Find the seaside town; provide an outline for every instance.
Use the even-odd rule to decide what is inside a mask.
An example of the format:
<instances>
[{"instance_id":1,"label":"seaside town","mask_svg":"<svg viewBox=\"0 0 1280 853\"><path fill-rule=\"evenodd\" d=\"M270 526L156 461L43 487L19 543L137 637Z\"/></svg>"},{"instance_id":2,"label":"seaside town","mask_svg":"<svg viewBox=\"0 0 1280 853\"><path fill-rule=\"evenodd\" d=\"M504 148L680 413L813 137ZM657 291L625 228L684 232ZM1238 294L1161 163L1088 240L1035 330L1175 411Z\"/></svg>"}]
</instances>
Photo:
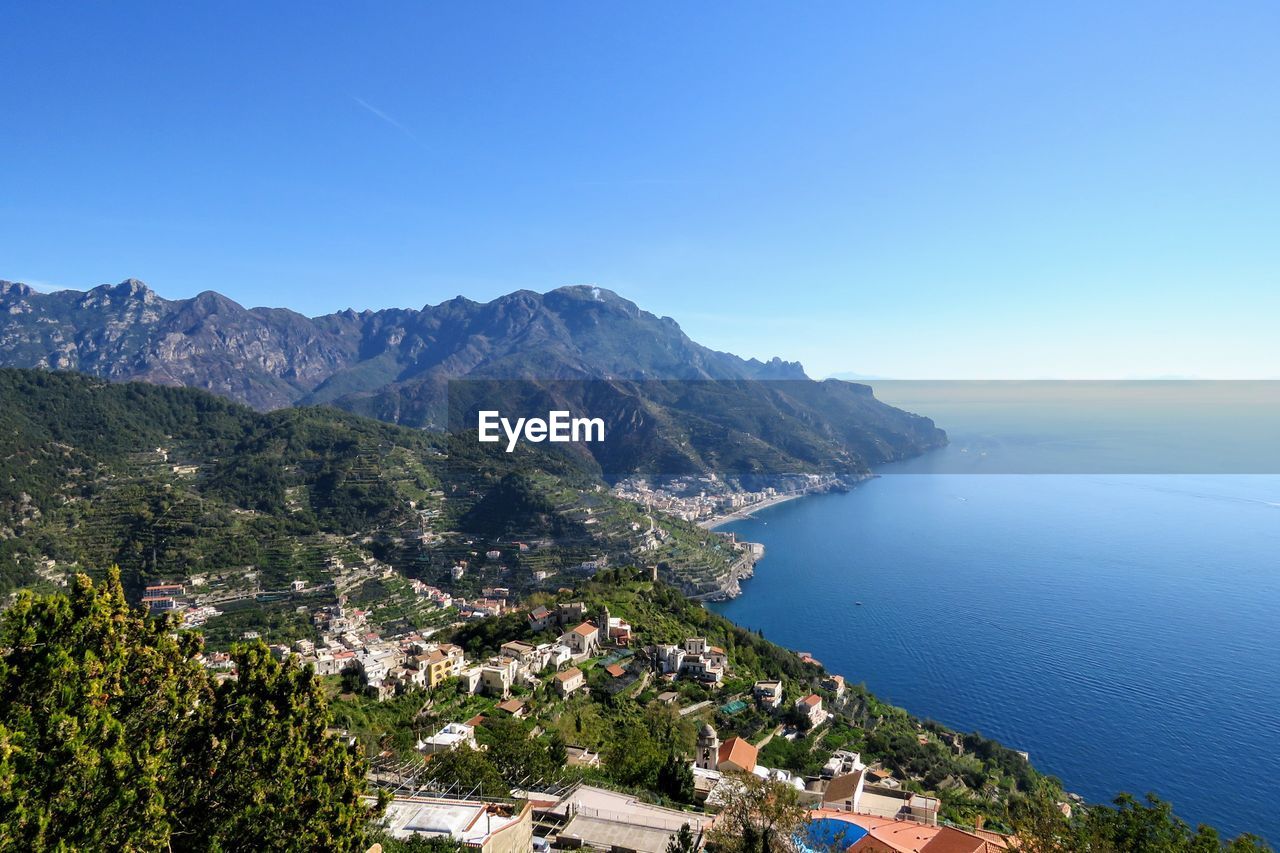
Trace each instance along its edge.
<instances>
[{"instance_id":1,"label":"seaside town","mask_svg":"<svg viewBox=\"0 0 1280 853\"><path fill-rule=\"evenodd\" d=\"M806 653L799 653L801 674L766 678L754 647L737 642L738 654L703 635L672 636L670 623L648 624L611 611L606 601L614 588L658 591L657 571L652 569L589 583L594 604L567 588L537 598L538 604L516 602L506 588L488 588L471 601L415 579L408 582L413 594L440 617L433 629L388 631L339 592L334 603L296 606L310 620L314 638L279 643L258 630L244 631L236 640L267 642L274 659L309 668L349 701L410 709L405 723L413 736L397 750L393 734L334 729L334 734L364 744L374 762L370 780L391 796L382 821L390 837L451 839L464 848L503 853L532 850L600 850L642 853L701 849L729 804L757 785L787 790L804 813L809 840L796 836L796 850L843 849L913 853L987 852L1014 848L1011 837L984 827L981 817L966 827L942 818L940 798L923 793L920 781L862 756L855 709L866 698ZM685 781L660 798L642 787L619 785L609 765L620 760L614 733L583 731L598 707L614 708L627 701L692 734L691 750L669 747L680 767L663 772ZM501 795L493 795L477 778L449 771L450 762L485 753L487 735L504 724L532 745L558 744L546 750L558 758L539 777L504 775ZM187 592L188 581L147 586L143 602L154 614L175 614L189 628L220 614ZM224 650L201 656L218 679L235 678L235 659ZM961 756L964 741L920 728L915 737ZM376 565L348 567L341 585L350 588L352 576L385 578L392 570ZM299 580L289 592L299 601L318 592Z\"/></svg>"},{"instance_id":2,"label":"seaside town","mask_svg":"<svg viewBox=\"0 0 1280 853\"><path fill-rule=\"evenodd\" d=\"M735 486L712 474L704 476L668 478L660 485L643 478L629 478L618 483L613 490L613 496L644 506L647 511L660 511L673 517L711 527L781 502L805 495L840 488L843 481L832 475L809 474L778 477L778 484L755 489L745 489Z\"/></svg>"}]
</instances>

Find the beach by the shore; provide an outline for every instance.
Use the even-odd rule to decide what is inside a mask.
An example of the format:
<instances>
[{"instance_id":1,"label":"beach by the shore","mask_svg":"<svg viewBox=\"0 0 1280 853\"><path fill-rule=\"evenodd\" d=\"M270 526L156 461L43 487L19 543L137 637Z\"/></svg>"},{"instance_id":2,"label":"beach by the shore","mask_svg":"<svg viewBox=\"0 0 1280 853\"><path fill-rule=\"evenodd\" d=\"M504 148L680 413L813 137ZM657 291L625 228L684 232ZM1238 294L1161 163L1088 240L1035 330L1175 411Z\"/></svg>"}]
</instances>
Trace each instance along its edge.
<instances>
[{"instance_id":1,"label":"beach by the shore","mask_svg":"<svg viewBox=\"0 0 1280 853\"><path fill-rule=\"evenodd\" d=\"M756 512L763 509L804 496L810 493L804 490L780 495L737 509L730 513L720 515L697 523L700 527L710 530L727 523L748 518Z\"/></svg>"}]
</instances>

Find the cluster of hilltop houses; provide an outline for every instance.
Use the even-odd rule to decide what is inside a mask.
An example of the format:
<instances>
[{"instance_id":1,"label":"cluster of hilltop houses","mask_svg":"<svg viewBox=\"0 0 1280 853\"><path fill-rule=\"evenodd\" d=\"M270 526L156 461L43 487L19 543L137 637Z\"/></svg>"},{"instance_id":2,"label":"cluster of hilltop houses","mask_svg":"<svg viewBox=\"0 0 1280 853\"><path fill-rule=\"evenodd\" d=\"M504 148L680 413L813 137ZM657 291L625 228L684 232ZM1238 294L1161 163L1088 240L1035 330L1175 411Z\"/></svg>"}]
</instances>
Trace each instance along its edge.
<instances>
[{"instance_id":1,"label":"cluster of hilltop houses","mask_svg":"<svg viewBox=\"0 0 1280 853\"><path fill-rule=\"evenodd\" d=\"M275 657L288 658L300 665L310 665L319 676L337 675L357 671L374 694L383 699L414 688L431 689L447 678L457 678L466 691L507 700L516 685L537 686L546 672L555 671L554 687L561 696L568 696L585 685L585 676L575 665L600 653L603 644L624 648L632 639L631 626L623 619L609 616L607 609L590 620L582 602L561 604L554 610L539 607L528 614L531 627L537 632L560 628L563 633L553 642L534 643L514 639L503 644L497 654L484 661L469 661L459 646L433 641L416 633L388 639L369 627L367 611L338 604L321 608L312 616L320 638L270 646ZM214 668L230 668L227 655L210 656L205 663ZM256 632L247 632L243 639L257 639Z\"/></svg>"},{"instance_id":2,"label":"cluster of hilltop houses","mask_svg":"<svg viewBox=\"0 0 1280 853\"><path fill-rule=\"evenodd\" d=\"M626 850L661 853L684 824L689 824L700 847L717 808L746 774L792 787L813 818L847 822L852 850L870 853L997 853L1012 848L1009 838L979 829L963 830L939 824L939 799L909 791L884 768L864 763L858 752L836 750L817 774L801 775L760 765L758 746L738 736L722 740L709 722L699 729L692 763L697 800L709 811L678 811L642 803L630 796L581 785L549 796L530 790L526 800L508 802L400 796L388 804L386 829L395 837L451 836L471 849L501 853L531 850ZM337 674L353 669L361 673L371 689L384 698L409 688L431 688L448 678L457 678L466 690L498 699L497 709L520 718L530 712L524 702L511 696L513 686L548 683L562 699L587 688L581 663L609 652L617 655L633 643L632 626L603 609L591 613L581 601L531 609L526 615L530 628L547 641L509 640L485 661L468 660L462 648L415 634L386 640L367 626L367 613L340 605L323 608L314 615L321 639L271 647L276 656L311 665L321 674ZM688 678L710 685L722 683L731 664L726 653L703 638L691 637L678 644L660 644L643 650L653 670L668 678ZM816 729L830 718L823 697L842 699L847 686L839 675L826 676L822 692L788 698L780 680L755 681L749 698L761 709L778 714L788 709ZM426 757L464 746L477 748L476 719L449 722L416 743ZM229 668L227 655L210 656L209 666ZM773 736L789 736L790 727L781 724Z\"/></svg>"},{"instance_id":3,"label":"cluster of hilltop houses","mask_svg":"<svg viewBox=\"0 0 1280 853\"><path fill-rule=\"evenodd\" d=\"M525 614L530 630L545 641L509 640L486 660L469 660L461 647L417 634L385 639L369 626L367 612L340 604L322 608L313 615L320 639L270 647L277 657L312 666L322 676L358 671L373 693L384 698L411 689L431 689L447 679L457 679L464 690L498 700L497 709L520 718L530 712L524 702L512 696L513 687L547 684L563 699L587 688L583 663L606 654L627 654L634 642L633 627L604 608L592 613L581 601L533 608ZM817 774L801 775L760 765L758 746L738 736L722 740L709 722L700 728L692 761L697 799L712 811L747 774L792 787L814 816L846 821L863 840L851 850L938 853L987 853L1007 849L1007 839L994 833L971 832L938 825L939 799L910 791L881 767L864 763L858 753L842 750L832 754ZM398 837L450 834L474 848L502 853L519 849L621 849L661 853L684 822L692 824L698 841L714 818L707 813L663 810L611 792L581 786L544 802L532 791L526 806L413 797L396 799L388 810L388 829ZM701 637L690 637L677 644L660 644L640 650L655 673L670 679L691 679L710 686L722 684L731 667L727 652ZM788 698L781 680L755 681L748 700L778 716L790 709L789 719L813 730L830 719L823 696L840 701L847 688L841 675L829 675L822 681L822 692ZM451 722L419 740L416 748L426 756L476 744L475 719ZM212 655L205 663L218 669L232 666L227 655ZM793 737L796 728L781 724L772 736ZM505 589L484 590L490 600L505 601ZM486 821L483 828L462 822L462 817ZM457 817L458 827L439 822ZM425 587L418 594L433 595L433 588Z\"/></svg>"}]
</instances>

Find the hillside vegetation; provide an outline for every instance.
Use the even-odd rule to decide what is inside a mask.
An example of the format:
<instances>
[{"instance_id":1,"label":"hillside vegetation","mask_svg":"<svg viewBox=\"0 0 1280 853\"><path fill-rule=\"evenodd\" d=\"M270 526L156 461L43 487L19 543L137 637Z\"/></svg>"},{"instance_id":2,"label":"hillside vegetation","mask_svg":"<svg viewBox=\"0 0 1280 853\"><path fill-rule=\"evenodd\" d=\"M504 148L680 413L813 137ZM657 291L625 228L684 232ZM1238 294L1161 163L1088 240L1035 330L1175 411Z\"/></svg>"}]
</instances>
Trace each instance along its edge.
<instances>
[{"instance_id":1,"label":"hillside vegetation","mask_svg":"<svg viewBox=\"0 0 1280 853\"><path fill-rule=\"evenodd\" d=\"M316 583L331 580L334 566L373 559L410 577L439 581L461 560L473 564L461 588L477 590L485 583L533 589L535 571L554 576L594 558L628 560L639 540L636 530L647 521L638 508L610 497L590 472L569 456L522 447L510 454L462 435L442 436L400 427L325 407L292 408L264 414L205 392L133 383L115 384L77 374L0 368L0 590L65 581L67 571L119 564L126 590L135 597L148 581L232 575L259 591L278 590L297 578ZM670 542L649 557L689 590L712 586L731 561L714 535L672 519ZM482 555L491 548L503 551L501 561L486 561ZM515 541L535 543L526 550L512 548Z\"/></svg>"}]
</instances>

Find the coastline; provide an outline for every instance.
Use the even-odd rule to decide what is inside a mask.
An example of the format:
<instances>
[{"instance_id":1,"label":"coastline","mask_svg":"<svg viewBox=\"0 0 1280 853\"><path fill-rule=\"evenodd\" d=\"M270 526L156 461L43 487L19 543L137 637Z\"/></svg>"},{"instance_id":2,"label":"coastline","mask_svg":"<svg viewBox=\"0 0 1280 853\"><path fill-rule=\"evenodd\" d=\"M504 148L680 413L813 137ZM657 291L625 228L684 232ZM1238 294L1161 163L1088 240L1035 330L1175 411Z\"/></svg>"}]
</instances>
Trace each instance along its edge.
<instances>
[{"instance_id":1,"label":"coastline","mask_svg":"<svg viewBox=\"0 0 1280 853\"><path fill-rule=\"evenodd\" d=\"M716 516L696 524L704 529L712 530L727 523L748 518L760 510L811 494L809 491L800 491L776 496L736 510L730 513Z\"/></svg>"}]
</instances>

